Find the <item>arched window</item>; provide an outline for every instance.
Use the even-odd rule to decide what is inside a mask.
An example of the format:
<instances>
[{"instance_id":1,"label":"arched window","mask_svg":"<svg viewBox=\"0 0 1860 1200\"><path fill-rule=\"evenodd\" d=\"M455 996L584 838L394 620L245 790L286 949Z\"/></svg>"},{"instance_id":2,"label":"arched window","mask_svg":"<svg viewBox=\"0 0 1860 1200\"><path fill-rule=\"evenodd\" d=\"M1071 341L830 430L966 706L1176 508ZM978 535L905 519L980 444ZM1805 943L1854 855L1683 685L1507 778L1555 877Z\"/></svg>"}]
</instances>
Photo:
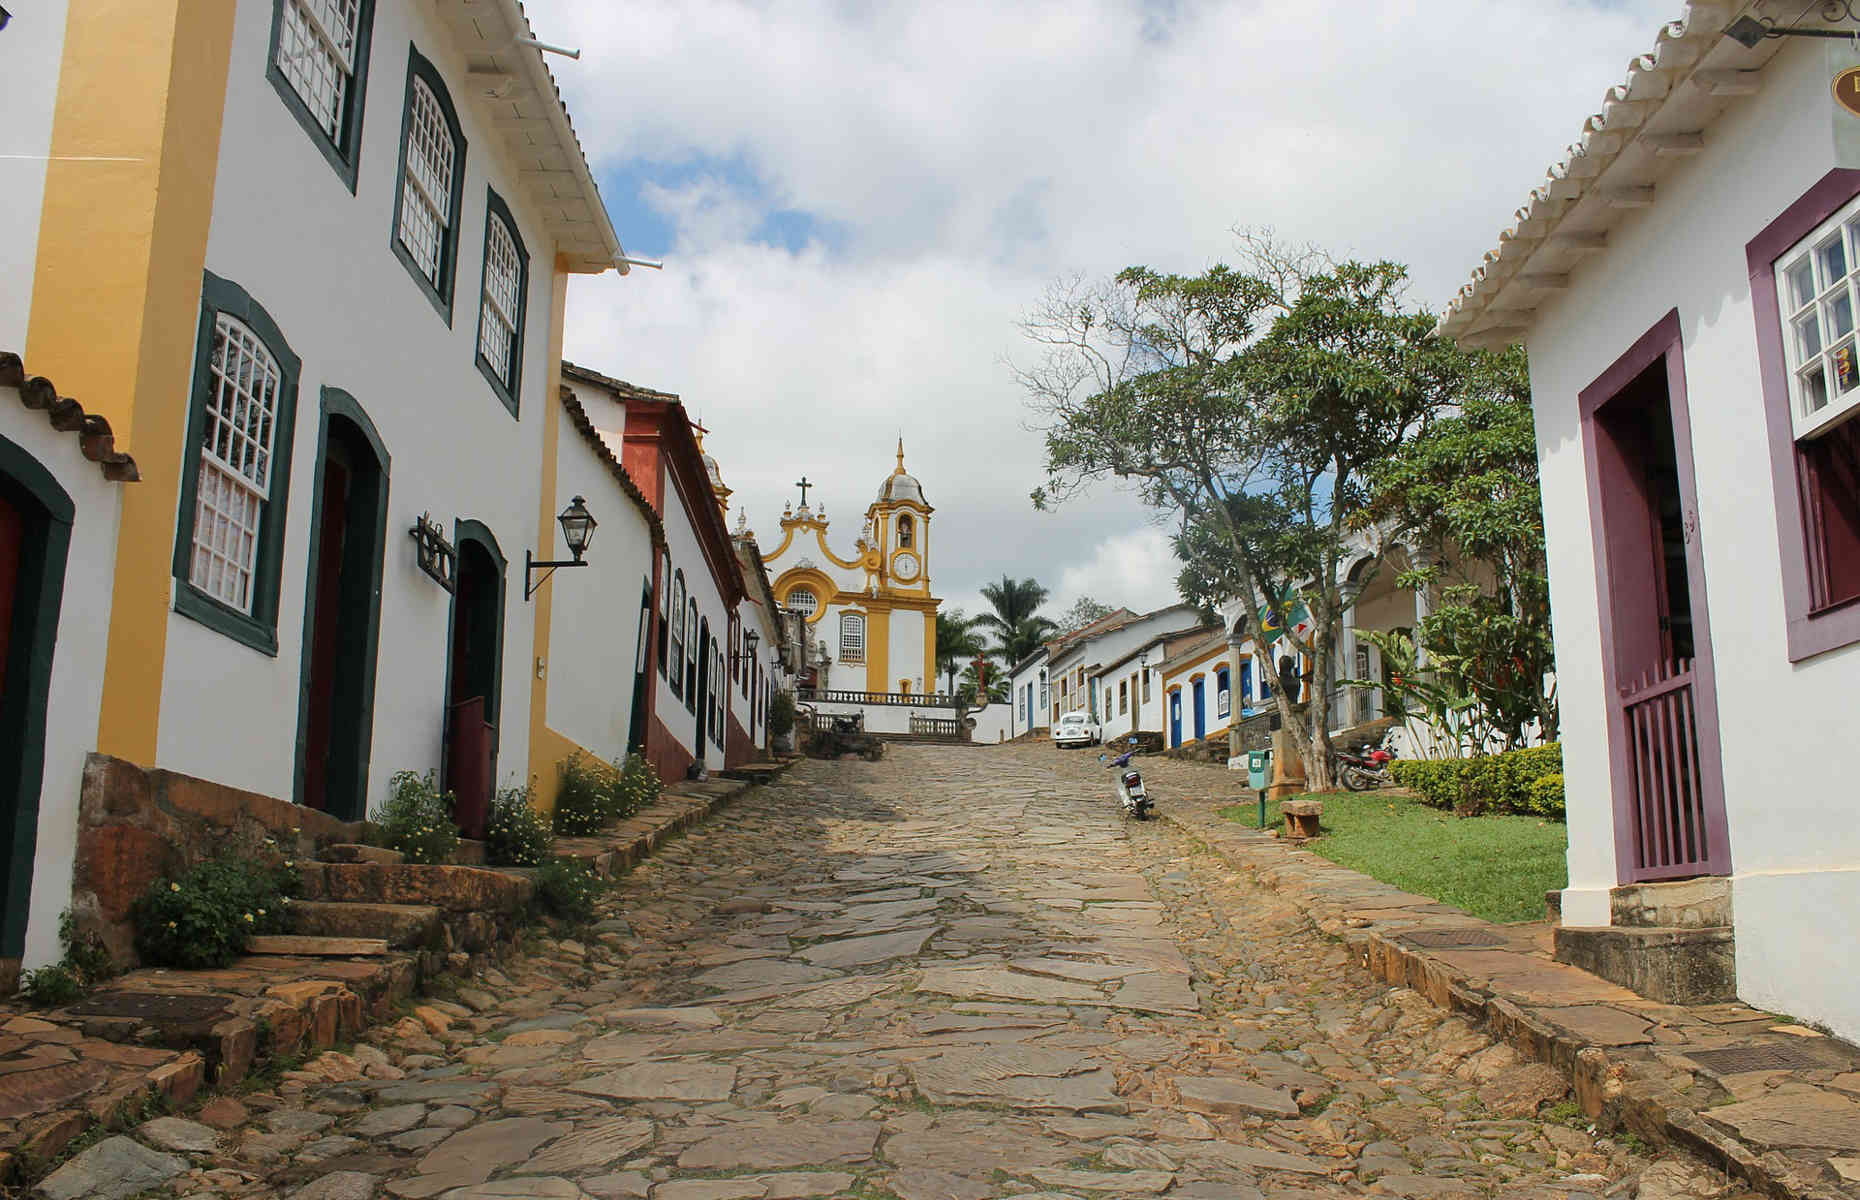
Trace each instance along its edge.
<instances>
[{"instance_id":1,"label":"arched window","mask_svg":"<svg viewBox=\"0 0 1860 1200\"><path fill-rule=\"evenodd\" d=\"M864 616L854 613L847 613L841 615L839 640L840 646L839 658L842 663L864 663L866 659L866 628Z\"/></svg>"},{"instance_id":2,"label":"arched window","mask_svg":"<svg viewBox=\"0 0 1860 1200\"><path fill-rule=\"evenodd\" d=\"M702 648L699 638L699 625L698 610L694 599L688 599L687 603L685 632L688 646L686 657L686 681L685 700L688 711L695 712L697 700L697 676L698 658Z\"/></svg>"},{"instance_id":3,"label":"arched window","mask_svg":"<svg viewBox=\"0 0 1860 1200\"><path fill-rule=\"evenodd\" d=\"M451 315L466 142L445 86L434 66L415 51L411 54L402 141L402 167L397 202L395 249L449 322Z\"/></svg>"},{"instance_id":4,"label":"arched window","mask_svg":"<svg viewBox=\"0 0 1860 1200\"><path fill-rule=\"evenodd\" d=\"M477 364L496 390L501 400L515 413L518 407L521 354L528 275L528 255L508 207L495 191L488 189Z\"/></svg>"},{"instance_id":5,"label":"arched window","mask_svg":"<svg viewBox=\"0 0 1860 1200\"><path fill-rule=\"evenodd\" d=\"M1230 686L1230 675L1227 667L1223 666L1217 669L1215 674L1216 682L1216 716L1224 720L1230 716L1232 701Z\"/></svg>"},{"instance_id":6,"label":"arched window","mask_svg":"<svg viewBox=\"0 0 1860 1200\"><path fill-rule=\"evenodd\" d=\"M900 548L909 548L913 546L914 540L914 521L910 515L906 514L899 517L898 526L898 544Z\"/></svg>"},{"instance_id":7,"label":"arched window","mask_svg":"<svg viewBox=\"0 0 1860 1200\"><path fill-rule=\"evenodd\" d=\"M685 661L687 654L687 637L683 624L678 619L677 614L682 611L686 602L684 574L680 569L673 576L668 620L671 625L671 652L670 681L673 694L682 697Z\"/></svg>"},{"instance_id":8,"label":"arched window","mask_svg":"<svg viewBox=\"0 0 1860 1200\"><path fill-rule=\"evenodd\" d=\"M270 495L274 437L283 376L276 358L248 325L222 312L216 316L210 352L189 582L208 595L245 615L252 613L254 576L257 570L260 528Z\"/></svg>"},{"instance_id":9,"label":"arched window","mask_svg":"<svg viewBox=\"0 0 1860 1200\"><path fill-rule=\"evenodd\" d=\"M787 599L787 608L801 614L803 618L811 618L817 610L820 601L810 589L803 587L795 587L789 593Z\"/></svg>"},{"instance_id":10,"label":"arched window","mask_svg":"<svg viewBox=\"0 0 1860 1200\"><path fill-rule=\"evenodd\" d=\"M665 676L668 670L670 614L674 611L672 605L672 569L668 553L662 550L659 579L661 603L658 626L658 665L660 676Z\"/></svg>"}]
</instances>

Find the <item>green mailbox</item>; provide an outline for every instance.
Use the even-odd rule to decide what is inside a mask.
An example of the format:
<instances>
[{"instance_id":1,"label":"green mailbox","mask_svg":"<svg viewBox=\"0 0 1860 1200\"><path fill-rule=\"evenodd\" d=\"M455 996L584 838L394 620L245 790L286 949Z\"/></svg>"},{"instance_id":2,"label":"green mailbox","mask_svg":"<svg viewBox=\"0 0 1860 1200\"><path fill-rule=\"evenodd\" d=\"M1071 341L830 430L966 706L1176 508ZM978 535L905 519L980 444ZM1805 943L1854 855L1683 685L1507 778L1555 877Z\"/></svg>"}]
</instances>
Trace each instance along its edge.
<instances>
[{"instance_id":1,"label":"green mailbox","mask_svg":"<svg viewBox=\"0 0 1860 1200\"><path fill-rule=\"evenodd\" d=\"M1250 787L1261 791L1269 786L1271 755L1270 749L1248 751L1248 770Z\"/></svg>"}]
</instances>

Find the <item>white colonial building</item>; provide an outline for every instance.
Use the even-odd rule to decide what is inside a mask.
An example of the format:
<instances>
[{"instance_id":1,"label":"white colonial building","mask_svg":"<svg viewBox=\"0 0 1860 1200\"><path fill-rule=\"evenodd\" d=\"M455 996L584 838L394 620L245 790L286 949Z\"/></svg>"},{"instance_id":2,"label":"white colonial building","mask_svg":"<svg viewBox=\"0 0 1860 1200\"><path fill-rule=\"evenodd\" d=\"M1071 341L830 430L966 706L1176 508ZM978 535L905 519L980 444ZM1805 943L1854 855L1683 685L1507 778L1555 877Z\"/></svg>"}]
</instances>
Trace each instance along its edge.
<instances>
[{"instance_id":1,"label":"white colonial building","mask_svg":"<svg viewBox=\"0 0 1860 1200\"><path fill-rule=\"evenodd\" d=\"M1860 277L1860 61L1852 38L1766 37L1763 22L1856 34L1853 20L1826 27L1817 4L1692 5L1660 35L1523 210L1443 317L1442 332L1466 345L1524 344L1529 351L1548 545L1570 834L1559 954L1606 935L1635 949L1647 931L1620 926L1678 907L1733 947L1737 996L1860 1036L1860 997L1846 968L1860 948L1860 820L1854 815L1853 718L1860 681Z\"/></svg>"}]
</instances>

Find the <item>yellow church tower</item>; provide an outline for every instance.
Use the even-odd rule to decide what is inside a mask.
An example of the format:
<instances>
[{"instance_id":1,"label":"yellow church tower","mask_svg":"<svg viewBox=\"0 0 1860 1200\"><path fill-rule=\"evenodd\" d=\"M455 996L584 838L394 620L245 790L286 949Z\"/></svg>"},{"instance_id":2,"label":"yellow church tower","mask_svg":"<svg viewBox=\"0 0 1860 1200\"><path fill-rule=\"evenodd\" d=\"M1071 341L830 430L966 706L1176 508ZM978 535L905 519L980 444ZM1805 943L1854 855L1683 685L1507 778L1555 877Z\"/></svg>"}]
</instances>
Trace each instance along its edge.
<instances>
[{"instance_id":1,"label":"yellow church tower","mask_svg":"<svg viewBox=\"0 0 1860 1200\"><path fill-rule=\"evenodd\" d=\"M802 613L830 658L828 687L832 690L895 694L921 694L935 689L936 615L941 602L930 591L930 523L934 509L926 502L920 481L906 470L901 437L894 471L883 481L868 511L852 557L842 558L827 545L827 514L806 504L783 513L781 546L765 559L772 573L777 604Z\"/></svg>"}]
</instances>

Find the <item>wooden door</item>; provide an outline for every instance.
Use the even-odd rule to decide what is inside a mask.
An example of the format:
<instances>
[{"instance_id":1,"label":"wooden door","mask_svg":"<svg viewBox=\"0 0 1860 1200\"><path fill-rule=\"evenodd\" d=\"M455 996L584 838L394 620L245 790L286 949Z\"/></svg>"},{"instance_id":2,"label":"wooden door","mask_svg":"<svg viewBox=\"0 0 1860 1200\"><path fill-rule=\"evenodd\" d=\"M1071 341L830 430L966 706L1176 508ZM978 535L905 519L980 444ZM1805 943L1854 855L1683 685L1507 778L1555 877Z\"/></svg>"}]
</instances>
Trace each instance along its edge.
<instances>
[{"instance_id":1,"label":"wooden door","mask_svg":"<svg viewBox=\"0 0 1860 1200\"><path fill-rule=\"evenodd\" d=\"M1683 395L1673 387L1677 364L1665 355L1657 357L1595 407L1590 424L1600 512L1601 568L1612 768L1620 874L1628 883L1728 872L1730 866L1708 638L1705 634L1704 577Z\"/></svg>"}]
</instances>

